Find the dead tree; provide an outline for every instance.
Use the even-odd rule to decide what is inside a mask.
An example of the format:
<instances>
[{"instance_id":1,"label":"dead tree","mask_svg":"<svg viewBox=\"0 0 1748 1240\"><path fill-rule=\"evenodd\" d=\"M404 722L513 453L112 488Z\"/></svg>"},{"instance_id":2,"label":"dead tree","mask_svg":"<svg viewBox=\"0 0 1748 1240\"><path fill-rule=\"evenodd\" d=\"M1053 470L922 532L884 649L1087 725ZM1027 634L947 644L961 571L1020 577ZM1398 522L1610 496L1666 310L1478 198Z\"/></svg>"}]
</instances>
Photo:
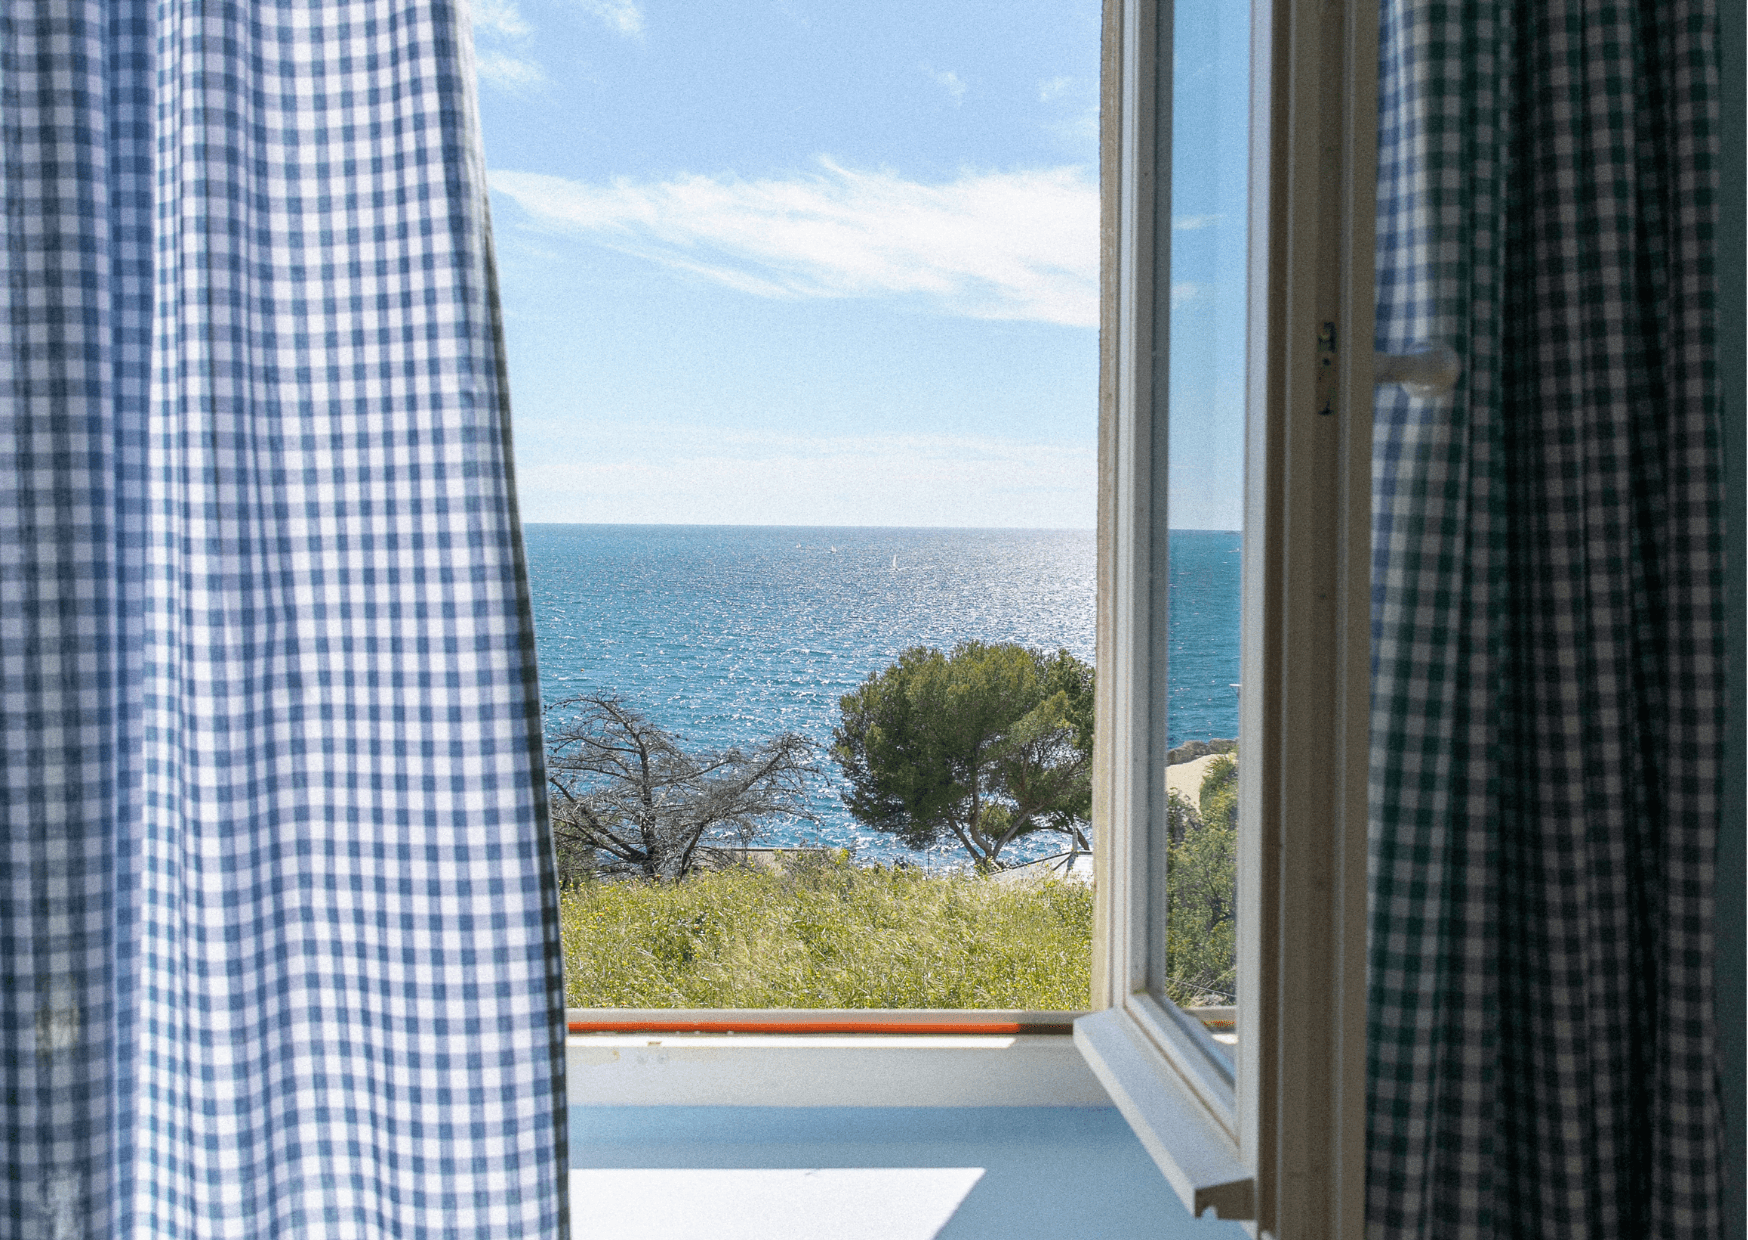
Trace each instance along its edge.
<instances>
[{"instance_id":1,"label":"dead tree","mask_svg":"<svg viewBox=\"0 0 1748 1240\"><path fill-rule=\"evenodd\" d=\"M746 749L688 753L674 735L651 723L617 696L584 694L560 702L551 712L563 721L548 732L548 772L552 795L552 819L562 878L586 867L608 875L633 875L675 882L724 849L748 846L774 819L818 820L807 795L816 774L816 743L796 733L782 733Z\"/></svg>"}]
</instances>

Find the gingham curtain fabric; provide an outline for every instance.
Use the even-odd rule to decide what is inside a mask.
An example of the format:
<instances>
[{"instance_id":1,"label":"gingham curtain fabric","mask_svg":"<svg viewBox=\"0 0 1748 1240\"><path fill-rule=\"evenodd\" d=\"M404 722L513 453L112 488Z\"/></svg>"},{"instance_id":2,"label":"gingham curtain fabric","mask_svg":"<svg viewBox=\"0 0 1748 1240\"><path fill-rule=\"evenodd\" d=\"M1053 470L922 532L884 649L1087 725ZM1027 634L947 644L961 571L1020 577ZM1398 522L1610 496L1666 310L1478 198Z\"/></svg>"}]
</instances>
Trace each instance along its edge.
<instances>
[{"instance_id":1,"label":"gingham curtain fabric","mask_svg":"<svg viewBox=\"0 0 1748 1240\"><path fill-rule=\"evenodd\" d=\"M549 1236L563 1233L562 1004L529 603L513 501L501 346L464 20L449 0L0 0L0 202L4 209L0 333L0 1029L0 1237Z\"/></svg>"},{"instance_id":2,"label":"gingham curtain fabric","mask_svg":"<svg viewBox=\"0 0 1748 1240\"><path fill-rule=\"evenodd\" d=\"M1710 920L1720 764L1721 557L1709 254L1715 193L1715 17L1705 0L1645 4L1595 0L1383 0L1377 347L1392 352L1444 341L1466 362L1455 398L1429 402L1386 387L1377 402L1368 1220L1373 1237L1713 1237L1719 1230Z\"/></svg>"}]
</instances>

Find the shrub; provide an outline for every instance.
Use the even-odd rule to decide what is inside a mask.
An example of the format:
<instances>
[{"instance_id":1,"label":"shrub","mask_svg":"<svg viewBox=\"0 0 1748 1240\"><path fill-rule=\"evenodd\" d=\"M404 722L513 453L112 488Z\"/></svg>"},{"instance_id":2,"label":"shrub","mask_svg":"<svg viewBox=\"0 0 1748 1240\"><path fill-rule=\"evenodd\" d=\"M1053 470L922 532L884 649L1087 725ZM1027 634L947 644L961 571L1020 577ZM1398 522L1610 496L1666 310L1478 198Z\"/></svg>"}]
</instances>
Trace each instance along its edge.
<instances>
[{"instance_id":1,"label":"shrub","mask_svg":"<svg viewBox=\"0 0 1748 1240\"><path fill-rule=\"evenodd\" d=\"M560 893L568 1007L821 1008L963 1008L1084 1009L1090 997L1092 890L1086 885L1048 880L1010 886L978 875L854 866L843 853L790 861L778 872L739 868L696 874L676 884L644 881L585 882Z\"/></svg>"},{"instance_id":2,"label":"shrub","mask_svg":"<svg viewBox=\"0 0 1748 1240\"><path fill-rule=\"evenodd\" d=\"M1220 825L1237 829L1238 791L1237 768L1235 756L1228 754L1214 758L1205 771L1199 792L1199 806L1200 816L1204 823Z\"/></svg>"},{"instance_id":3,"label":"shrub","mask_svg":"<svg viewBox=\"0 0 1748 1240\"><path fill-rule=\"evenodd\" d=\"M1205 822L1168 847L1167 876L1169 911L1167 930L1167 994L1183 1006L1211 1002L1230 1002L1236 990L1235 965L1235 864L1236 830L1219 822Z\"/></svg>"},{"instance_id":4,"label":"shrub","mask_svg":"<svg viewBox=\"0 0 1748 1240\"><path fill-rule=\"evenodd\" d=\"M898 660L840 699L840 721L833 733L832 751L848 786L842 797L852 815L869 827L898 836L909 848L922 849L946 840L956 841L980 869L996 870L1002 850L1016 838L1038 831L1064 831L1084 846L1084 825L1089 815L1094 670L1064 649L1052 655L1017 644L966 641L946 653L927 645L906 649Z\"/></svg>"},{"instance_id":5,"label":"shrub","mask_svg":"<svg viewBox=\"0 0 1748 1240\"><path fill-rule=\"evenodd\" d=\"M1168 805L1171 838L1167 856L1167 994L1183 1005L1231 1000L1236 993L1235 938L1237 812L1237 768L1235 756L1228 754L1215 758L1204 772L1197 811L1172 793Z\"/></svg>"}]
</instances>

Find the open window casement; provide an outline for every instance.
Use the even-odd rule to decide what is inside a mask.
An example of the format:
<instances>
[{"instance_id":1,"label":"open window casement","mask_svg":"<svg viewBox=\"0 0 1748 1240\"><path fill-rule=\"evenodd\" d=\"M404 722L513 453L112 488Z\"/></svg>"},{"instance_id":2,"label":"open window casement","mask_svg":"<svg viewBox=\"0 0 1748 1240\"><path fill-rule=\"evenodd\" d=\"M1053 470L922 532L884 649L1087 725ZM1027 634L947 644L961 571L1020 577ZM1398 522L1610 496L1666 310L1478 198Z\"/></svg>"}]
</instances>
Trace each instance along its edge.
<instances>
[{"instance_id":1,"label":"open window casement","mask_svg":"<svg viewBox=\"0 0 1748 1240\"><path fill-rule=\"evenodd\" d=\"M1376 143L1376 6L1303 0L1256 0L1252 18L1243 639L1240 703L1236 1045L1229 1053L1163 996L1166 810L1167 480L1173 26L1171 0L1106 0L1103 120L1104 208L1100 479L1099 706L1094 805L1098 850L1093 1012L1075 1023L1076 1044L1189 1209L1249 1221L1254 1233L1289 1239L1363 1235L1366 759L1369 657L1373 239Z\"/></svg>"}]
</instances>

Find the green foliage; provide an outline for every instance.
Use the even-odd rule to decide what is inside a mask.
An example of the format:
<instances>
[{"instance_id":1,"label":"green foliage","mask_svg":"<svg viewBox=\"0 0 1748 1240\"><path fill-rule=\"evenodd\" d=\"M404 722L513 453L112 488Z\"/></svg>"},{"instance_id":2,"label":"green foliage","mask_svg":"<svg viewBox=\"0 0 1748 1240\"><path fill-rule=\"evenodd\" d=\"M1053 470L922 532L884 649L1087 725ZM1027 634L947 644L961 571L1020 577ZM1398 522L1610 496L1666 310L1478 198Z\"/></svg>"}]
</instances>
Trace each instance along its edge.
<instances>
[{"instance_id":1,"label":"green foliage","mask_svg":"<svg viewBox=\"0 0 1748 1240\"><path fill-rule=\"evenodd\" d=\"M1237 765L1235 755L1227 754L1215 758L1205 770L1199 793L1200 817L1204 823L1219 824L1235 830L1237 825L1238 793Z\"/></svg>"},{"instance_id":2,"label":"green foliage","mask_svg":"<svg viewBox=\"0 0 1748 1240\"><path fill-rule=\"evenodd\" d=\"M1173 1000L1183 1005L1231 1000L1236 992L1235 934L1237 813L1237 773L1235 756L1223 756L1208 765L1201 787L1199 813L1174 793L1167 799L1172 843L1168 846L1167 867L1168 916L1167 933L1167 992Z\"/></svg>"},{"instance_id":3,"label":"green foliage","mask_svg":"<svg viewBox=\"0 0 1748 1240\"><path fill-rule=\"evenodd\" d=\"M1191 831L1200 828L1202 821L1198 809L1175 789L1169 789L1167 795L1167 819L1169 839L1174 843L1182 840Z\"/></svg>"},{"instance_id":4,"label":"green foliage","mask_svg":"<svg viewBox=\"0 0 1748 1240\"><path fill-rule=\"evenodd\" d=\"M1236 833L1231 827L1205 823L1168 848L1167 884L1169 905L1167 953L1168 994L1181 1005L1228 1000L1235 994L1235 857Z\"/></svg>"},{"instance_id":5,"label":"green foliage","mask_svg":"<svg viewBox=\"0 0 1748 1240\"><path fill-rule=\"evenodd\" d=\"M644 881L586 882L560 893L568 1007L828 1008L969 1008L1084 1009L1089 1002L1092 914L1091 887L1050 881L1011 885L970 874L930 874L914 869L857 868L843 856L789 862L780 873L742 867L694 875L677 884Z\"/></svg>"},{"instance_id":6,"label":"green foliage","mask_svg":"<svg viewBox=\"0 0 1748 1240\"><path fill-rule=\"evenodd\" d=\"M841 722L834 731L832 751L850 786L843 800L853 816L919 850L954 837L978 867L992 868L1009 842L1037 830L1075 831L1089 815L1093 696L1093 669L1064 650L1051 655L1015 644L967 641L947 653L931 647L913 647L840 700Z\"/></svg>"}]
</instances>

